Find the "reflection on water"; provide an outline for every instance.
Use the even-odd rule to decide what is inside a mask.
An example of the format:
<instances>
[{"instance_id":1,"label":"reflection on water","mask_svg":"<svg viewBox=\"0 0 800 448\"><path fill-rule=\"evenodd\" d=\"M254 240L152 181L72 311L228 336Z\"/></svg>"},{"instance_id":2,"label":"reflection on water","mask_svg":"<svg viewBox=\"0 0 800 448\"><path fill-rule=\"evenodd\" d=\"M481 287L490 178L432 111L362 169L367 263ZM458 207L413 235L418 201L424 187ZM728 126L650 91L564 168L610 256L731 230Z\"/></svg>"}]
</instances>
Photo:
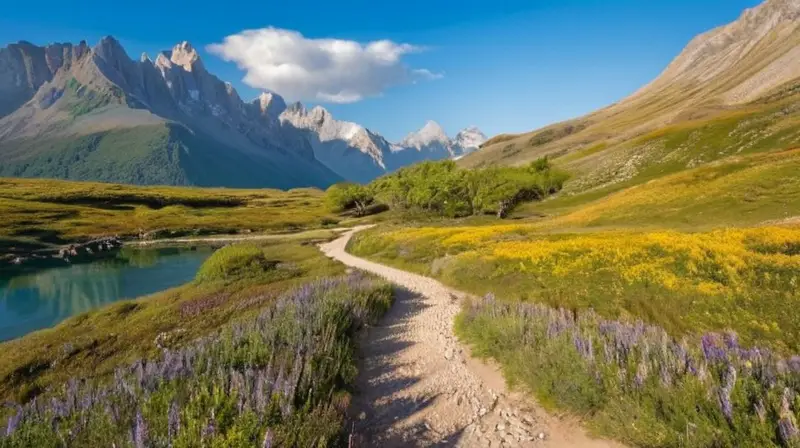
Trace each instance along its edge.
<instances>
[{"instance_id":1,"label":"reflection on water","mask_svg":"<svg viewBox=\"0 0 800 448\"><path fill-rule=\"evenodd\" d=\"M0 341L15 338L36 330L50 327L71 316L120 300L150 294L186 283L192 279L200 265L212 252L212 248L185 249L175 248L153 249L134 249L124 248L113 257L89 263L51 269L9 278L0 276Z\"/></svg>"}]
</instances>

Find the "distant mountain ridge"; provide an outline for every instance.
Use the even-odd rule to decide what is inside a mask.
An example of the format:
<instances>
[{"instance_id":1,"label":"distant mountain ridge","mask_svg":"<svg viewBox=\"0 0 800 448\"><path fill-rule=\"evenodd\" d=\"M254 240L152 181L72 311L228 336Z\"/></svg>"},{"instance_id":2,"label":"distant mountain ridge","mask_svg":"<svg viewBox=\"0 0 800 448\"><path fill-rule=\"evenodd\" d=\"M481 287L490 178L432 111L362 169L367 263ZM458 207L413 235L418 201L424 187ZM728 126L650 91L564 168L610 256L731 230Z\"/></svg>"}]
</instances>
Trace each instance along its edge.
<instances>
[{"instance_id":1,"label":"distant mountain ridge","mask_svg":"<svg viewBox=\"0 0 800 448\"><path fill-rule=\"evenodd\" d=\"M325 187L344 178L364 182L401 166L393 153L411 154L357 124L337 121L320 106L308 111L300 103L288 107L281 96L268 92L249 102L243 101L234 88L207 71L196 50L187 42L178 43L172 50L160 52L153 61L146 53L134 62L115 38L105 37L92 49L84 41L76 45L59 43L41 47L23 41L0 50L0 176L43 177L153 184L289 188L305 186ZM446 155L433 151L424 153L417 148L417 157L404 157L409 161L452 156L461 149Z\"/></svg>"},{"instance_id":2,"label":"distant mountain ridge","mask_svg":"<svg viewBox=\"0 0 800 448\"><path fill-rule=\"evenodd\" d=\"M455 139L450 139L438 123L429 120L420 131L410 133L405 139L398 143L391 143L382 136L356 123L336 120L327 110L320 106L308 110L298 102L287 107L279 116L281 122L306 131L317 158L344 178L359 182L367 182L379 176L411 164L426 160L440 160L450 158L457 158L477 149L488 138L475 127L468 128L460 132Z\"/></svg>"}]
</instances>

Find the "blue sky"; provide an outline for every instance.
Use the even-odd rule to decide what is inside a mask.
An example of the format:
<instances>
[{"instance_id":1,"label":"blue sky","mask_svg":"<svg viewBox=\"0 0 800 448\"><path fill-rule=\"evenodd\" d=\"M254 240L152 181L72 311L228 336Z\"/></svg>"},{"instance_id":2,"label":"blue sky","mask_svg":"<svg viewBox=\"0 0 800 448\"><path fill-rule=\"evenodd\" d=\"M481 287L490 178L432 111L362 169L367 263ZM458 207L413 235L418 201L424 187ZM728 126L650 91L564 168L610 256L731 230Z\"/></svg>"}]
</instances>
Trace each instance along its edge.
<instances>
[{"instance_id":1,"label":"blue sky","mask_svg":"<svg viewBox=\"0 0 800 448\"><path fill-rule=\"evenodd\" d=\"M528 131L550 123L581 115L619 100L656 76L694 35L736 19L743 9L757 5L756 0L673 0L669 1L613 0L545 0L455 1L411 0L390 3L371 0L311 1L275 1L179 2L140 0L133 2L40 0L36 2L10 2L0 18L0 44L26 39L37 44L85 39L93 45L104 35L112 34L124 44L131 57L170 48L184 39L199 47L207 68L221 78L232 82L246 100L259 92L241 81L246 74L235 65L207 52L205 47L244 30L271 27L297 31L309 39L331 38L367 42L384 39L424 47L425 51L402 55L402 63L416 69L423 68L444 76L391 87L378 96L347 104L324 104L337 118L356 121L395 141L431 119L438 121L451 136L467 125L477 125L489 135Z\"/></svg>"}]
</instances>

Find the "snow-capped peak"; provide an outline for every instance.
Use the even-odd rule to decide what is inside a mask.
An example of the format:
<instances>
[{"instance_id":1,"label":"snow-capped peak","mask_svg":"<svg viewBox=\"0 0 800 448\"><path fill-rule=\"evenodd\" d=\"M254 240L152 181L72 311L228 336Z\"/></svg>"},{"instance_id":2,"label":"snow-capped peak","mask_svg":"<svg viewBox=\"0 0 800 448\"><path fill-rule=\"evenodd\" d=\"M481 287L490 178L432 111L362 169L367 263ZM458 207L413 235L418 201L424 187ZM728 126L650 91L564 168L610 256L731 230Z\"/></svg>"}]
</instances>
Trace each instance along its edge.
<instances>
[{"instance_id":1,"label":"snow-capped peak","mask_svg":"<svg viewBox=\"0 0 800 448\"><path fill-rule=\"evenodd\" d=\"M404 140L400 144L400 146L411 147L418 149L429 146L435 143L438 143L442 145L449 145L450 140L442 127L435 121L429 120L419 131L408 134Z\"/></svg>"},{"instance_id":2,"label":"snow-capped peak","mask_svg":"<svg viewBox=\"0 0 800 448\"><path fill-rule=\"evenodd\" d=\"M453 142L465 150L472 150L477 149L488 140L487 136L475 126L471 126L464 129L457 134Z\"/></svg>"},{"instance_id":3,"label":"snow-capped peak","mask_svg":"<svg viewBox=\"0 0 800 448\"><path fill-rule=\"evenodd\" d=\"M287 109L286 103L281 96L271 92L262 92L254 102L258 104L260 109L263 114L266 114L276 118Z\"/></svg>"}]
</instances>

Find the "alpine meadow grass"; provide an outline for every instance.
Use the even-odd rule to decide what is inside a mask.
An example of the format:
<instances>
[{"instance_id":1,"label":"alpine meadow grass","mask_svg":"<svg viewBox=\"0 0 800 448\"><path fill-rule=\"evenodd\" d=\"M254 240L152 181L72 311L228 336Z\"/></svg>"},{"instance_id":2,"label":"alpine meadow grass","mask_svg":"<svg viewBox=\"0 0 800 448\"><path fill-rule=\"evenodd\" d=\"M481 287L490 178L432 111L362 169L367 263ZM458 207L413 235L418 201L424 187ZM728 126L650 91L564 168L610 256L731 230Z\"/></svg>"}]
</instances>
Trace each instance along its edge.
<instances>
[{"instance_id":1,"label":"alpine meadow grass","mask_svg":"<svg viewBox=\"0 0 800 448\"><path fill-rule=\"evenodd\" d=\"M352 335L366 323L374 323L392 304L392 292L389 285L354 272L346 276L325 278L308 283L286 293L253 318L233 322L214 334L175 349L165 349L156 359L140 359L117 369L110 380L98 383L79 377L73 378L61 387L14 408L0 437L0 446L89 446L180 447L201 446L240 447L263 446L330 446L337 443L343 432L344 413L349 402L349 387L355 376Z\"/></svg>"},{"instance_id":2,"label":"alpine meadow grass","mask_svg":"<svg viewBox=\"0 0 800 448\"><path fill-rule=\"evenodd\" d=\"M692 233L673 231L617 231L545 234L535 223L462 227L429 227L371 230L357 236L348 249L356 254L437 278L447 284L483 297L466 304L456 323L457 335L479 356L498 360L508 381L532 393L546 406L571 412L583 418L595 433L638 446L800 446L797 421L800 417L800 290L800 228L787 226L728 229Z\"/></svg>"}]
</instances>

